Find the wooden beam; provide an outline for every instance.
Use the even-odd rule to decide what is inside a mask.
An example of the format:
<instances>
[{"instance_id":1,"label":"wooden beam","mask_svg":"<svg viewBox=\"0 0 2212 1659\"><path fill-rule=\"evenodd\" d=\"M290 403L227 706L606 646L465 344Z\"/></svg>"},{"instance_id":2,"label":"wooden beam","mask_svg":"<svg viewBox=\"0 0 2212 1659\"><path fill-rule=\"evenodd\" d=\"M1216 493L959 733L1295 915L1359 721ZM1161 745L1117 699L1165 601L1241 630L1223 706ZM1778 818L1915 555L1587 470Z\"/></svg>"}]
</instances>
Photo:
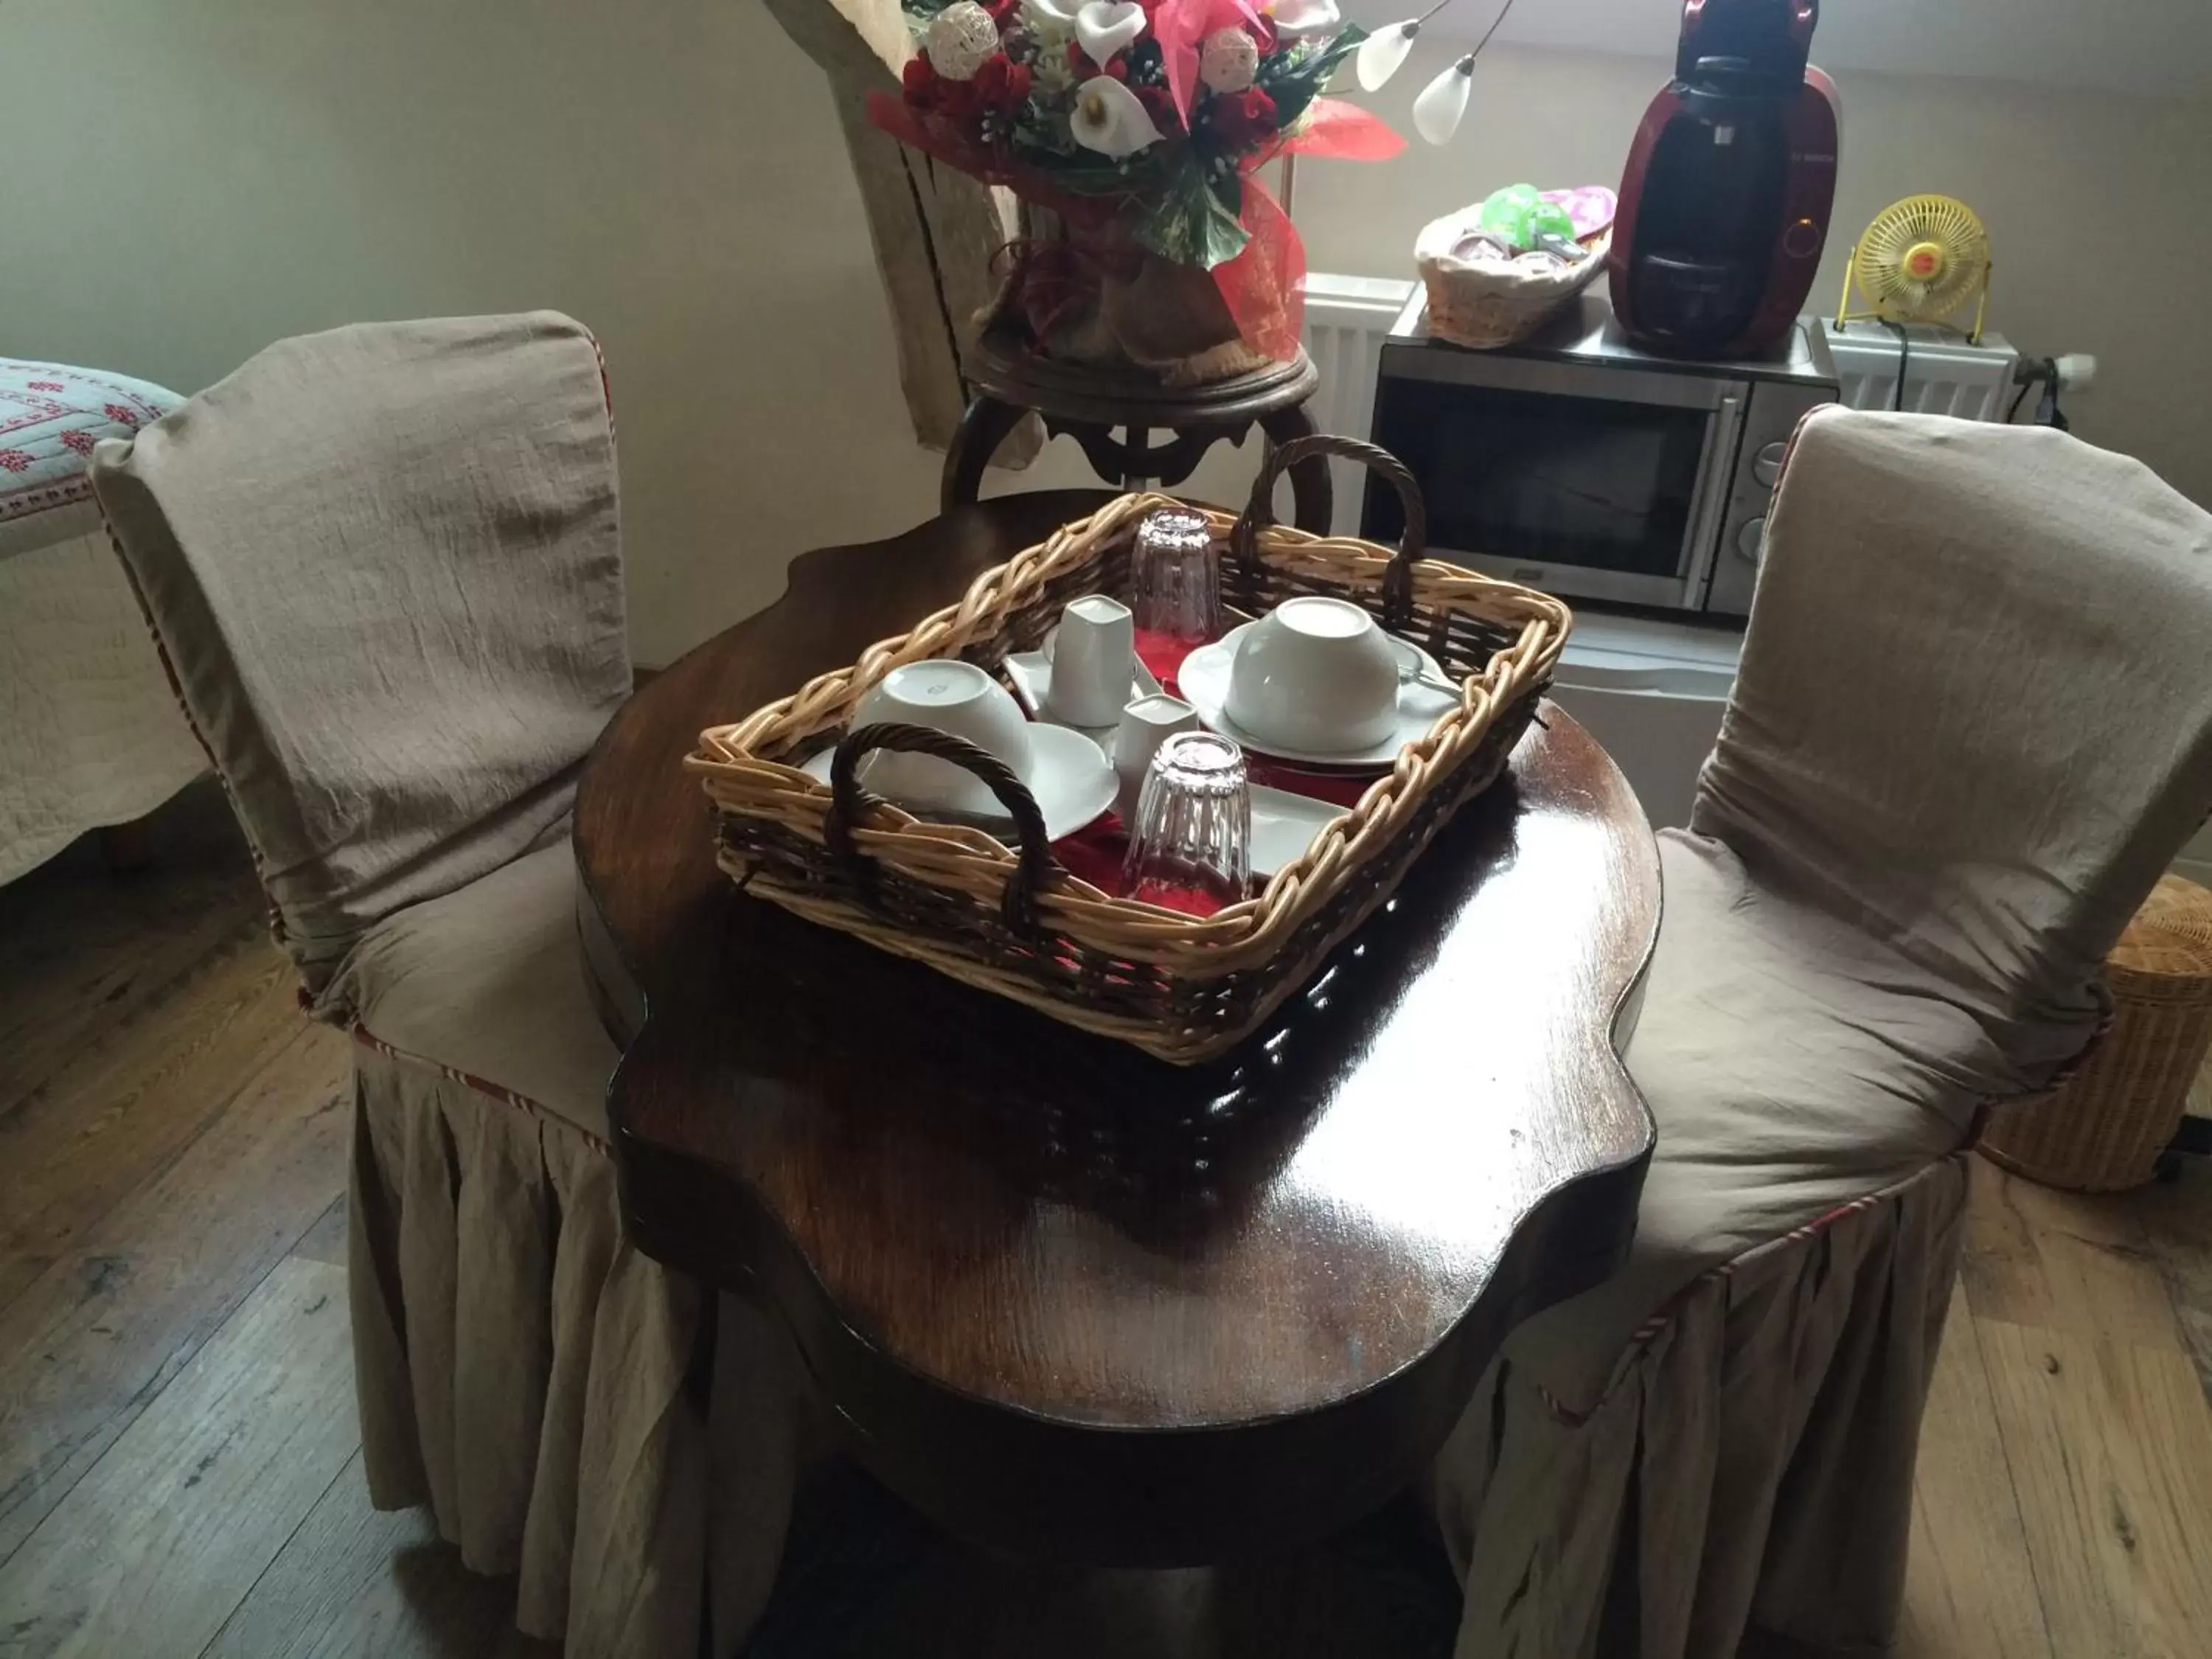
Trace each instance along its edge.
<instances>
[{"instance_id":1,"label":"wooden beam","mask_svg":"<svg viewBox=\"0 0 2212 1659\"><path fill-rule=\"evenodd\" d=\"M867 122L865 105L870 92L897 93L900 70L914 50L896 0L766 0L768 9L794 41L825 71L863 202L896 345L899 374L918 440L930 448L946 447L966 404L960 357L993 294L992 258L1012 234L1011 201L980 182L911 151Z\"/></svg>"}]
</instances>

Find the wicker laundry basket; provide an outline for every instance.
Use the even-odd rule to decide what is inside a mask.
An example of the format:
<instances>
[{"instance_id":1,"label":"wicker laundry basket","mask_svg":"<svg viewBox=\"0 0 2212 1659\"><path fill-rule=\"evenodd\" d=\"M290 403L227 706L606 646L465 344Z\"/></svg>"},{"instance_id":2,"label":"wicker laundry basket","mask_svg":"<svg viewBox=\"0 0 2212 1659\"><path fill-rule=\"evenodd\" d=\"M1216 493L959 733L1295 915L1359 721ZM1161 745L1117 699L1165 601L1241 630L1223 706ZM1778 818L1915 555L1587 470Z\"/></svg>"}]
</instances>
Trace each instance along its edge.
<instances>
[{"instance_id":1,"label":"wicker laundry basket","mask_svg":"<svg viewBox=\"0 0 2212 1659\"><path fill-rule=\"evenodd\" d=\"M2112 1029L2079 1072L2063 1087L2029 1104L1996 1109L1979 1146L1984 1154L2006 1169L2047 1185L2087 1191L2115 1190L2144 1183L2180 1124L2191 1088L2212 1044L2212 892L2176 876L2164 877L2108 957L2106 975L2115 1003Z\"/></svg>"}]
</instances>

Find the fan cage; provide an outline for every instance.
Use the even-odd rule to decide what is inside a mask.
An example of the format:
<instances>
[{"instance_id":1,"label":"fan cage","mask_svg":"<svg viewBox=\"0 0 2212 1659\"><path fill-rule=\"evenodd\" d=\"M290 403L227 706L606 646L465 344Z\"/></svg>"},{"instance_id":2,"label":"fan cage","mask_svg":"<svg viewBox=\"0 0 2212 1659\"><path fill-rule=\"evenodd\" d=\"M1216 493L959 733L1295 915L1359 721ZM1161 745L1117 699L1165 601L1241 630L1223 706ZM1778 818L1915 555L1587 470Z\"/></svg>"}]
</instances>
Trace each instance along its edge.
<instances>
[{"instance_id":1,"label":"fan cage","mask_svg":"<svg viewBox=\"0 0 2212 1659\"><path fill-rule=\"evenodd\" d=\"M1862 234L1847 264L1838 316L1838 326L1859 315L1901 323L1941 324L1972 299L1977 309L1968 340L1978 343L1983 332L1991 265L1986 228L1971 208L1952 198L1929 194L1905 198L1881 211ZM1917 281L1905 274L1902 263L1913 248L1925 242L1937 245L1947 255L1945 270L1931 281ZM1854 313L1850 305L1854 285L1869 309Z\"/></svg>"}]
</instances>

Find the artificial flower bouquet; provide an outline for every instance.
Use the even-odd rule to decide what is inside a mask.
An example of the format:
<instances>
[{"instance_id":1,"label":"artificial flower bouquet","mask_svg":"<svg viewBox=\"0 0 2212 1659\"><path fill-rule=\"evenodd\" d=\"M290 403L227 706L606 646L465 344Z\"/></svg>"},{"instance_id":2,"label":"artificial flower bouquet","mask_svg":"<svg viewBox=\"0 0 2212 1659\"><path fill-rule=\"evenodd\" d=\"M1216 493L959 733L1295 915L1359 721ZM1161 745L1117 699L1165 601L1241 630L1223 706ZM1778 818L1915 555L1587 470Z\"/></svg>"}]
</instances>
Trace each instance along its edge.
<instances>
[{"instance_id":1,"label":"artificial flower bouquet","mask_svg":"<svg viewBox=\"0 0 2212 1659\"><path fill-rule=\"evenodd\" d=\"M1034 349L1065 361L1143 368L1174 386L1218 379L1295 356L1299 337L1304 252L1287 217L1255 175L1267 161L1292 153L1380 161L1397 153L1403 142L1371 113L1321 94L1332 73L1364 39L1327 0L906 0L920 52L905 67L902 97L872 97L870 119L908 144L989 184L1008 187L1025 204L1027 234L1007 246L1004 277L988 324L1017 330Z\"/></svg>"}]
</instances>

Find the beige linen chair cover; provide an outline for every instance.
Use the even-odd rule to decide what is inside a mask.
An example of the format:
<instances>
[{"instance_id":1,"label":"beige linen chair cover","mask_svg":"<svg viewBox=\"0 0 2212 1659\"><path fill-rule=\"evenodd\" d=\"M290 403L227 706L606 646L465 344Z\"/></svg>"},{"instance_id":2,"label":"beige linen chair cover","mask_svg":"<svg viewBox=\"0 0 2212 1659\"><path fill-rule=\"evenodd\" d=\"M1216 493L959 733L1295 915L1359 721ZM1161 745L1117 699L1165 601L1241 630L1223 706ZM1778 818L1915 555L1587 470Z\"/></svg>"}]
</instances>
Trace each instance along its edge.
<instances>
[{"instance_id":1,"label":"beige linen chair cover","mask_svg":"<svg viewBox=\"0 0 2212 1659\"><path fill-rule=\"evenodd\" d=\"M276 910L280 938L316 992L366 927L405 905L453 890L542 842L565 817L576 764L629 688L612 433L592 337L565 317L539 315L357 327L279 343L128 443L102 446L91 469L96 496L168 653L186 708L216 752Z\"/></svg>"},{"instance_id":2,"label":"beige linen chair cover","mask_svg":"<svg viewBox=\"0 0 2212 1659\"><path fill-rule=\"evenodd\" d=\"M613 438L596 343L568 318L544 314L355 327L279 343L128 444L103 445L92 467L95 491L191 718L230 793L316 1013L357 1037L349 1271L365 1468L380 1508L426 1503L471 1569L518 1576L517 1624L583 1656L694 1652L708 1550L732 1630L750 1620L772 1578L788 1485L787 1353L777 1329L636 1253L623 1237L603 1098L617 1054L593 1013L578 957L567 816L580 763L629 685Z\"/></svg>"},{"instance_id":3,"label":"beige linen chair cover","mask_svg":"<svg viewBox=\"0 0 2212 1659\"><path fill-rule=\"evenodd\" d=\"M2097 1030L2102 956L2212 801L2212 520L2136 463L2053 434L1915 416L1826 411L1800 429L1779 487L1741 673L1687 831L1662 836L1663 923L1628 1062L1659 1126L1631 1262L1620 1275L1517 1329L1437 1464L1432 1499L1467 1588L1459 1655L1877 1653L1895 1639L1918 1421L1954 1271L1965 1190L1960 1157L1983 1105L2046 1088Z\"/></svg>"}]
</instances>

